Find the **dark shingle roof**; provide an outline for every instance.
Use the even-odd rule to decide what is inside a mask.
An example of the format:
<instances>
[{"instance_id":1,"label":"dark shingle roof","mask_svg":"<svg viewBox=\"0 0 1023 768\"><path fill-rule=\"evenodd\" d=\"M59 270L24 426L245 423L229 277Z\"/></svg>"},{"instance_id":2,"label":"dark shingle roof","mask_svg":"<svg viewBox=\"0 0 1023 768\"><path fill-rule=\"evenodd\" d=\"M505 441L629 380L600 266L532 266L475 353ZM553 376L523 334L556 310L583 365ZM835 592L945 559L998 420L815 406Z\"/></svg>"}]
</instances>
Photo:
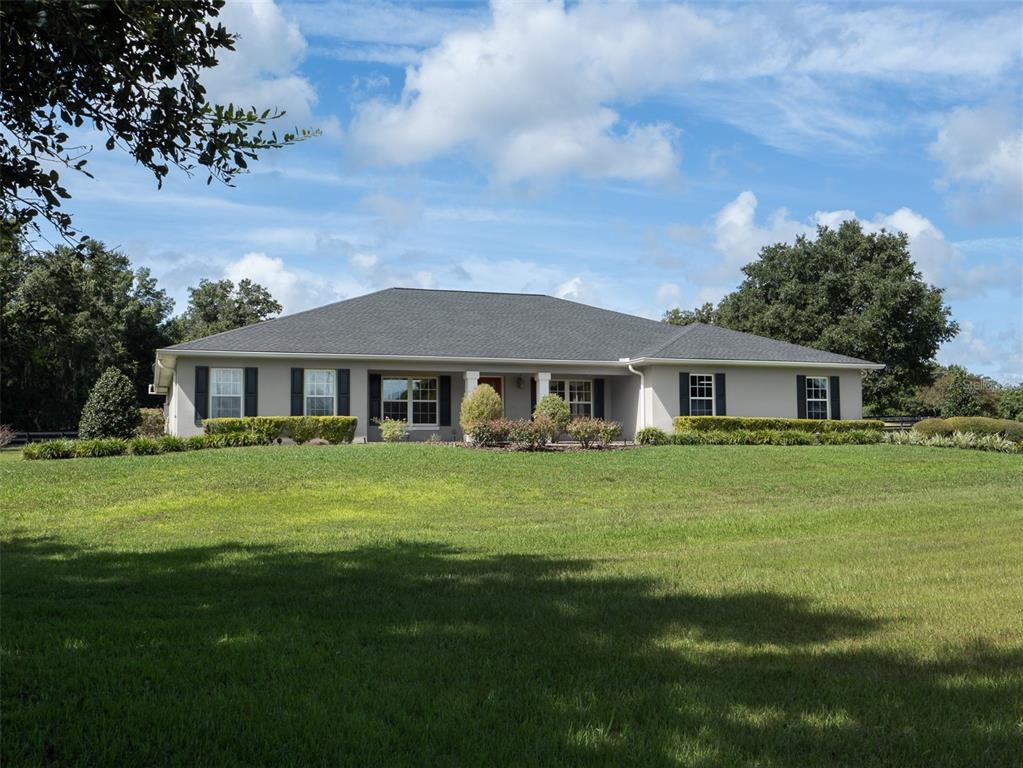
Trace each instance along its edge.
<instances>
[{"instance_id":1,"label":"dark shingle roof","mask_svg":"<svg viewBox=\"0 0 1023 768\"><path fill-rule=\"evenodd\" d=\"M617 361L623 358L712 359L854 363L864 361L701 324L679 328L656 321L543 295L393 288L169 347L168 352L202 351L306 354L591 361Z\"/></svg>"}]
</instances>

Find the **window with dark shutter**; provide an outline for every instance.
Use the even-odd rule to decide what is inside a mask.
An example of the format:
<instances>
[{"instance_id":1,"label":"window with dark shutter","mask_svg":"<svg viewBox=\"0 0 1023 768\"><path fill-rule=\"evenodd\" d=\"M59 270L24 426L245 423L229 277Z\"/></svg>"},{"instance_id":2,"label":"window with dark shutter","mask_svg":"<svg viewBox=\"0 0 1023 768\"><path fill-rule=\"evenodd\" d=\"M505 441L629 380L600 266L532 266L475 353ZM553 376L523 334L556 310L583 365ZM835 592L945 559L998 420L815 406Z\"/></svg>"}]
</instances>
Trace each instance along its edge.
<instances>
[{"instance_id":1,"label":"window with dark shutter","mask_svg":"<svg viewBox=\"0 0 1023 768\"><path fill-rule=\"evenodd\" d=\"M368 424L373 424L381 418L382 408L382 379L380 374L369 374L368 378L369 390L369 403Z\"/></svg>"},{"instance_id":2,"label":"window with dark shutter","mask_svg":"<svg viewBox=\"0 0 1023 768\"><path fill-rule=\"evenodd\" d=\"M439 376L439 426L451 426L452 420L451 387L452 383L451 376Z\"/></svg>"},{"instance_id":3,"label":"window with dark shutter","mask_svg":"<svg viewBox=\"0 0 1023 768\"><path fill-rule=\"evenodd\" d=\"M592 409L592 414L594 418L603 419L605 414L604 405L605 397L604 378L593 378Z\"/></svg>"},{"instance_id":4,"label":"window with dark shutter","mask_svg":"<svg viewBox=\"0 0 1023 768\"><path fill-rule=\"evenodd\" d=\"M796 375L797 397L797 418L803 419L807 418L806 382L807 377L804 375Z\"/></svg>"},{"instance_id":5,"label":"window with dark shutter","mask_svg":"<svg viewBox=\"0 0 1023 768\"><path fill-rule=\"evenodd\" d=\"M715 416L723 416L727 415L726 404L725 373L715 373L714 378Z\"/></svg>"},{"instance_id":6,"label":"window with dark shutter","mask_svg":"<svg viewBox=\"0 0 1023 768\"><path fill-rule=\"evenodd\" d=\"M195 411L195 425L200 426L203 419L208 418L209 410L209 366L195 366L194 395L193 403Z\"/></svg>"},{"instance_id":7,"label":"window with dark shutter","mask_svg":"<svg viewBox=\"0 0 1023 768\"><path fill-rule=\"evenodd\" d=\"M246 367L244 370L244 416L249 417L258 416L258 368L254 367Z\"/></svg>"},{"instance_id":8,"label":"window with dark shutter","mask_svg":"<svg viewBox=\"0 0 1023 768\"><path fill-rule=\"evenodd\" d=\"M336 415L342 416L346 416L350 415L350 369L337 369L336 374Z\"/></svg>"},{"instance_id":9,"label":"window with dark shutter","mask_svg":"<svg viewBox=\"0 0 1023 768\"><path fill-rule=\"evenodd\" d=\"M291 368L291 416L300 416L304 415L304 405L303 401L304 395L304 368Z\"/></svg>"},{"instance_id":10,"label":"window with dark shutter","mask_svg":"<svg viewBox=\"0 0 1023 768\"><path fill-rule=\"evenodd\" d=\"M688 372L679 372L679 416L690 416L690 385Z\"/></svg>"},{"instance_id":11,"label":"window with dark shutter","mask_svg":"<svg viewBox=\"0 0 1023 768\"><path fill-rule=\"evenodd\" d=\"M829 388L830 402L830 418L836 420L841 419L840 394L840 376L831 376Z\"/></svg>"}]
</instances>

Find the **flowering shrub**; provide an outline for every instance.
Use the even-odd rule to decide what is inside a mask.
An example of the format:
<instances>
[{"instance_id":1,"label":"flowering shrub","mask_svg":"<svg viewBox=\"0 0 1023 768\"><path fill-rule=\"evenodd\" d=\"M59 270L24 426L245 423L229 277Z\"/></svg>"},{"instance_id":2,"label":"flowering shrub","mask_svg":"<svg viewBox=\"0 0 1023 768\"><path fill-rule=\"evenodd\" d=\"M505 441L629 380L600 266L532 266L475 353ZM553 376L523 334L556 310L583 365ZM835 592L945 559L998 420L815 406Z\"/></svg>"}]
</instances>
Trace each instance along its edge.
<instances>
[{"instance_id":1,"label":"flowering shrub","mask_svg":"<svg viewBox=\"0 0 1023 768\"><path fill-rule=\"evenodd\" d=\"M472 422L465 428L465 432L474 445L482 447L490 447L507 441L511 430L512 422L503 418Z\"/></svg>"},{"instance_id":2,"label":"flowering shrub","mask_svg":"<svg viewBox=\"0 0 1023 768\"><path fill-rule=\"evenodd\" d=\"M550 418L540 415L531 420L521 420L509 422L509 433L508 438L514 447L525 450L539 450L544 448L548 442L555 439L560 434L560 430Z\"/></svg>"}]
</instances>

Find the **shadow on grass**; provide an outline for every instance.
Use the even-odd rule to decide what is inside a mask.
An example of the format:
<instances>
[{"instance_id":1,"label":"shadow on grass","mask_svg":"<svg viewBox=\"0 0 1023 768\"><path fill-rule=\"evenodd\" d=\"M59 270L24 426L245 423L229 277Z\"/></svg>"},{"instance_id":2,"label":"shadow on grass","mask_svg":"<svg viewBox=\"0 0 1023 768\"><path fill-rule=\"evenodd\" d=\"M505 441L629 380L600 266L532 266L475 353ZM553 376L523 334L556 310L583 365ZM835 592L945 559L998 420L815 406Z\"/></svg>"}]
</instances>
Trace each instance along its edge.
<instances>
[{"instance_id":1,"label":"shadow on grass","mask_svg":"<svg viewBox=\"0 0 1023 768\"><path fill-rule=\"evenodd\" d=\"M922 663L861 647L879 623L861 616L820 610L796 598L767 593L714 596L662 594L656 582L596 574L587 560L515 556L480 558L439 545L405 544L314 554L238 545L139 554L86 551L38 538L3 545L3 764L199 765L723 765L1011 765L1020 758L1021 656L969 648L944 661Z\"/></svg>"}]
</instances>

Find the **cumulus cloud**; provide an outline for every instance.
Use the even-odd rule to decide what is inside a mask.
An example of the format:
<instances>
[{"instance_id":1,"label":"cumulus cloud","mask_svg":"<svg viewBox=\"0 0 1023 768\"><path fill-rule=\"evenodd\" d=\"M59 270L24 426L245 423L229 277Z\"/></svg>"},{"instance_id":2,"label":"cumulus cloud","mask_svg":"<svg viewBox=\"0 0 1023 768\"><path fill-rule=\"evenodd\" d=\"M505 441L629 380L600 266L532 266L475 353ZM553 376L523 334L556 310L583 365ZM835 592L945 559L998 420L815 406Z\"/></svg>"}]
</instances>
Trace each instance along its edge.
<instances>
[{"instance_id":1,"label":"cumulus cloud","mask_svg":"<svg viewBox=\"0 0 1023 768\"><path fill-rule=\"evenodd\" d=\"M658 304L665 305L671 302L677 302L681 295L681 289L677 284L669 282L665 282L658 287L656 295Z\"/></svg>"},{"instance_id":2,"label":"cumulus cloud","mask_svg":"<svg viewBox=\"0 0 1023 768\"><path fill-rule=\"evenodd\" d=\"M312 274L288 269L281 258L269 256L261 252L250 252L233 261L229 261L224 267L223 276L236 283L244 279L248 279L265 287L283 306L286 313L299 311L330 302L338 298L339 294L335 287L325 283L323 279Z\"/></svg>"},{"instance_id":3,"label":"cumulus cloud","mask_svg":"<svg viewBox=\"0 0 1023 768\"><path fill-rule=\"evenodd\" d=\"M362 270L367 270L371 269L377 265L379 261L379 257L377 255L369 253L362 253L361 252L353 255L350 259L351 265Z\"/></svg>"},{"instance_id":4,"label":"cumulus cloud","mask_svg":"<svg viewBox=\"0 0 1023 768\"><path fill-rule=\"evenodd\" d=\"M993 104L975 108L962 107L954 110L946 119L930 149L931 156L941 164L943 174L938 184L942 189L955 188L960 192L953 201L954 205L969 217L992 218L1007 214L1017 217L1023 216L1023 123L1018 110L1003 104Z\"/></svg>"},{"instance_id":5,"label":"cumulus cloud","mask_svg":"<svg viewBox=\"0 0 1023 768\"><path fill-rule=\"evenodd\" d=\"M447 31L407 70L403 90L398 100L374 99L362 102L350 127L353 154L371 161L406 166L466 148L483 159L503 182L564 174L661 181L675 177L680 157L678 128L663 122L638 122L627 117L628 106L654 96L706 109L775 145L793 151L808 151L823 144L855 151L892 127L884 103L884 86L941 92L994 90L1001 74L1019 60L1018 12L1004 9L968 17L942 8L839 9L827 7L690 8L678 5L521 3L494 1L488 22L475 18Z\"/></svg>"}]
</instances>

